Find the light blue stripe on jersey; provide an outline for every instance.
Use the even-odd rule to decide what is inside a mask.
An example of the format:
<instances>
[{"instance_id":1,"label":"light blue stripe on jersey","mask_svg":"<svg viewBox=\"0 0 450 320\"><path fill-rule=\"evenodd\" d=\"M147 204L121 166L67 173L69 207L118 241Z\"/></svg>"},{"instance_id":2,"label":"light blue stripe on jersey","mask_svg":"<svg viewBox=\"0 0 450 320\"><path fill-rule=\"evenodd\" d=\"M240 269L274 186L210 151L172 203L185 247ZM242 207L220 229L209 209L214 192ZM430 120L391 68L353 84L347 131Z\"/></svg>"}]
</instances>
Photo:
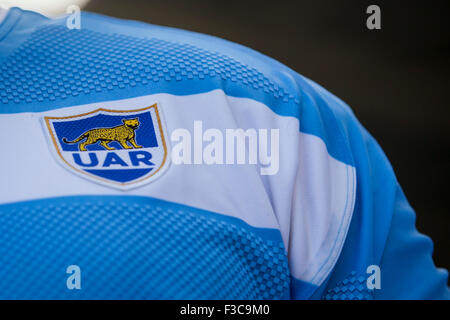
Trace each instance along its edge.
<instances>
[{"instance_id":1,"label":"light blue stripe on jersey","mask_svg":"<svg viewBox=\"0 0 450 320\"><path fill-rule=\"evenodd\" d=\"M239 219L174 203L147 197L129 196L79 196L43 199L0 205L0 299L290 299L290 276L286 252L279 230L252 227ZM81 290L69 290L66 285L66 267L77 264L81 269Z\"/></svg>"}]
</instances>

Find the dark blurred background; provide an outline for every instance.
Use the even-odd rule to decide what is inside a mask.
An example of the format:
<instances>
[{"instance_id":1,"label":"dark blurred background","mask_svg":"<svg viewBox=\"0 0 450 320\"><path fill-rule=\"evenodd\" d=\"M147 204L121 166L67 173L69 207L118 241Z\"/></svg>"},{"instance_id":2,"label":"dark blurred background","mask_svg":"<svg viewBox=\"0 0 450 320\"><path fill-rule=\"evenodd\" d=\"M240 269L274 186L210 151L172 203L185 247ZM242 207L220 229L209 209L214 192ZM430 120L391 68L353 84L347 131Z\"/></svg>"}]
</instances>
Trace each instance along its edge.
<instances>
[{"instance_id":1,"label":"dark blurred background","mask_svg":"<svg viewBox=\"0 0 450 320\"><path fill-rule=\"evenodd\" d=\"M302 74L316 81L348 103L364 125L377 139L385 151L410 202L416 211L418 230L432 237L435 244L434 258L437 266L450 268L449 241L449 227L448 192L450 155L448 151L450 132L449 88L450 62L449 1L412 1L316 0L278 1L230 0L224 1L202 0L130 0L124 1L92 0L84 10L122 18L138 20L160 25L170 26L218 36L255 49L280 61ZM371 31L366 28L366 7L371 4L378 4L381 10L382 29Z\"/></svg>"}]
</instances>

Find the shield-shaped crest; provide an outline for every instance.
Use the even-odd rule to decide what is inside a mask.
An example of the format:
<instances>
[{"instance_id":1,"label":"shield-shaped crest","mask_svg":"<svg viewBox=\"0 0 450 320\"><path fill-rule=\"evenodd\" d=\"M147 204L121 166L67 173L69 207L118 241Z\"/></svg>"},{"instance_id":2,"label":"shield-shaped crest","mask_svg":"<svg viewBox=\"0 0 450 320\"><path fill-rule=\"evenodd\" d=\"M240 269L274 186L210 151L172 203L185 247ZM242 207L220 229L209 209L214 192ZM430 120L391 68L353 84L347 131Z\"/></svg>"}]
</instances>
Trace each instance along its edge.
<instances>
[{"instance_id":1,"label":"shield-shaped crest","mask_svg":"<svg viewBox=\"0 0 450 320\"><path fill-rule=\"evenodd\" d=\"M51 144L54 149L60 163L71 171L91 180L104 184L122 189L133 188L152 181L161 175L168 165L168 149L165 137L165 131L158 106L155 104L149 107L135 110L112 110L100 108L86 113L62 117L44 117L45 125L50 137Z\"/></svg>"}]
</instances>

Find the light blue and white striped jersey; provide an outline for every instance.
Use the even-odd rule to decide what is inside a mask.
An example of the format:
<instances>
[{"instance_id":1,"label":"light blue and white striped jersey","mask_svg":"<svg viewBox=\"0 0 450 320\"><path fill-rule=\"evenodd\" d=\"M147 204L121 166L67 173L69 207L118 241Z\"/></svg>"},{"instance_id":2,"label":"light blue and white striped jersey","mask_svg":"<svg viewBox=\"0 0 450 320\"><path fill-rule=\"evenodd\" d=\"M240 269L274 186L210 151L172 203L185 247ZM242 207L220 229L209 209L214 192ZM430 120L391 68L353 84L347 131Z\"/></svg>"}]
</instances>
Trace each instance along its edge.
<instances>
[{"instance_id":1,"label":"light blue and white striped jersey","mask_svg":"<svg viewBox=\"0 0 450 320\"><path fill-rule=\"evenodd\" d=\"M318 85L268 57L237 44L206 35L82 12L80 30L66 27L66 18L50 19L33 12L12 8L4 15L0 28L0 298L6 299L393 299L448 299L447 272L436 268L432 260L432 242L415 230L413 213L382 150L357 120L347 105ZM66 267L76 265L81 271L81 290L68 290ZM239 143L244 146L244 154L238 152Z\"/></svg>"}]
</instances>

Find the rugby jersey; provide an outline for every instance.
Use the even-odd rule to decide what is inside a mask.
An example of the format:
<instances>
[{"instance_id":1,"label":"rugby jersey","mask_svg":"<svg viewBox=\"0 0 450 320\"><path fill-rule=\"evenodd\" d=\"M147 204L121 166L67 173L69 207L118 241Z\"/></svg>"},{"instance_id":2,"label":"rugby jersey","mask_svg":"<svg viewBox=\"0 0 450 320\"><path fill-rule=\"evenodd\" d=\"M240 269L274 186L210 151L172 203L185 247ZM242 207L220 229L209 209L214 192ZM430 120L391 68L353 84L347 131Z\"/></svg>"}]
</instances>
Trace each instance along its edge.
<instances>
[{"instance_id":1,"label":"rugby jersey","mask_svg":"<svg viewBox=\"0 0 450 320\"><path fill-rule=\"evenodd\" d=\"M52 19L13 7L5 14L0 27L0 299L448 299L447 272L433 266L431 240L415 231L414 215L381 148L357 120L348 106L322 87L271 58L237 44L207 35L82 12L80 29L67 27L67 17ZM81 270L81 289L67 289L68 267L75 265Z\"/></svg>"}]
</instances>

